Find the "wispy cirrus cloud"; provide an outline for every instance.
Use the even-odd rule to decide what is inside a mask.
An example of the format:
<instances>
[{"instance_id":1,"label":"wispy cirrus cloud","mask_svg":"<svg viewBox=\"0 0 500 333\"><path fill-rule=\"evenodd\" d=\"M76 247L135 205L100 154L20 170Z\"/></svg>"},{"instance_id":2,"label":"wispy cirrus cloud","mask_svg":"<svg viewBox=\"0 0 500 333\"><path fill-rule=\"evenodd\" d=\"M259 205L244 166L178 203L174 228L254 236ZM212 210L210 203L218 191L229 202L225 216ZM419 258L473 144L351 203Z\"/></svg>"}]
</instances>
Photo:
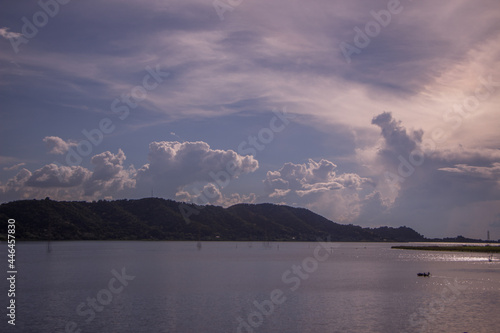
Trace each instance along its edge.
<instances>
[{"instance_id":1,"label":"wispy cirrus cloud","mask_svg":"<svg viewBox=\"0 0 500 333\"><path fill-rule=\"evenodd\" d=\"M12 171L16 170L25 165L27 164L23 162L16 164L9 167L3 167L2 170L7 171Z\"/></svg>"},{"instance_id":2,"label":"wispy cirrus cloud","mask_svg":"<svg viewBox=\"0 0 500 333\"><path fill-rule=\"evenodd\" d=\"M500 162L496 162L489 166L474 166L463 164L458 164L453 167L441 168L438 170L442 171L471 176L471 177L475 177L489 179L494 179L498 180L500 186Z\"/></svg>"}]
</instances>

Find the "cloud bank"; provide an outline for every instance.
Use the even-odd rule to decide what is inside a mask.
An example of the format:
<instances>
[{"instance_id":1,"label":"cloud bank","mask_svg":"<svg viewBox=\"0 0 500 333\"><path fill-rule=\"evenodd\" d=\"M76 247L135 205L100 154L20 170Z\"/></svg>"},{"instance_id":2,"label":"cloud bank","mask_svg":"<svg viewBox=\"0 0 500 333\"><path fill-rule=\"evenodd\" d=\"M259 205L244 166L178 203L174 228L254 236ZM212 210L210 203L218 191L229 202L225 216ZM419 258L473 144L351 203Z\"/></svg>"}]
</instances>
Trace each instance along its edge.
<instances>
[{"instance_id":1,"label":"cloud bank","mask_svg":"<svg viewBox=\"0 0 500 333\"><path fill-rule=\"evenodd\" d=\"M444 236L458 232L479 238L499 213L498 194L500 71L500 17L497 0L393 1L288 1L244 1L221 19L210 1L196 0L162 2L133 0L100 2L91 0L62 6L58 15L15 53L11 43L23 30L22 16L30 17L41 8L36 2L8 2L0 14L0 86L3 142L9 142L0 157L1 200L49 196L89 201L95 198L159 196L226 205L238 201L259 202L272 201L308 207L332 219L370 225L407 224L428 235ZM262 128L257 121L271 109L284 107L297 118L254 158L233 152L239 143ZM115 128L75 167L67 167L61 155L68 154L101 119L110 118ZM160 68L169 75L143 98L127 100L127 94L140 91L147 68ZM358 47L347 62L341 48L343 42ZM124 119L112 109L115 100L130 111ZM187 142L168 142L165 133L174 133ZM387 9L392 15L384 24L378 15ZM367 26L380 25L378 33L366 33ZM140 105L130 105L140 99Z\"/></svg>"}]
</instances>

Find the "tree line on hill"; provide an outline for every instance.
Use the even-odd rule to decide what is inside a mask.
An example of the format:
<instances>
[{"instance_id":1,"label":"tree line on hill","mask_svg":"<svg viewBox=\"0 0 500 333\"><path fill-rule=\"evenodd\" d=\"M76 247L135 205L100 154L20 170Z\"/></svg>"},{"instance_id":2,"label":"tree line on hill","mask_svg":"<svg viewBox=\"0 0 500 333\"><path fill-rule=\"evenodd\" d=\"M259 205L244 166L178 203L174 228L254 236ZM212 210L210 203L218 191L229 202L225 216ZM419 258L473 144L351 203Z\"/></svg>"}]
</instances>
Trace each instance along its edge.
<instances>
[{"instance_id":1,"label":"tree line on hill","mask_svg":"<svg viewBox=\"0 0 500 333\"><path fill-rule=\"evenodd\" d=\"M356 241L377 242L381 241L400 242L420 242L429 240L409 227L398 227L363 228L359 226L338 224L306 209L272 204L239 204L226 208L215 206L197 206L159 198L148 198L133 200L96 201L92 202L78 201L55 201L48 198L44 200L23 200L0 204L0 219L3 225L0 238L7 239L7 219L15 219L16 229L15 235L17 240L184 240L265 241L317 241L317 239L335 241ZM197 212L189 216L189 222L182 215L179 205ZM478 241L463 238L459 241ZM457 241L451 237L448 241Z\"/></svg>"}]
</instances>

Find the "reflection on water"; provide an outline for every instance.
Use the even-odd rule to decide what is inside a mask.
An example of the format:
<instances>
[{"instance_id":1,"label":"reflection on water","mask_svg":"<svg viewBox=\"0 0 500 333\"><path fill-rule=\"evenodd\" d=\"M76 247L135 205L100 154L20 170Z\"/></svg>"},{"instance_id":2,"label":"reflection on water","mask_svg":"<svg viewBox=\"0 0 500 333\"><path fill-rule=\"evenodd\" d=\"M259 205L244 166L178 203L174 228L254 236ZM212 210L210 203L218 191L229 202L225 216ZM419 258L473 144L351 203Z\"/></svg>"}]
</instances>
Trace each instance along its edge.
<instances>
[{"instance_id":1,"label":"reflection on water","mask_svg":"<svg viewBox=\"0 0 500 333\"><path fill-rule=\"evenodd\" d=\"M74 322L85 332L238 332L310 332L492 332L500 307L500 264L498 260L490 262L485 254L411 251L390 249L391 244L369 243L316 243L231 242L51 242L51 253L43 243L20 243L16 257L19 266L17 328L22 332L64 332L68 322ZM123 268L136 278L120 293L112 293L113 299L89 323L77 311L80 304L93 297L105 302L113 269L119 272ZM430 271L432 277L418 277L416 273ZM6 257L6 250L3 246L0 255Z\"/></svg>"},{"instance_id":2,"label":"reflection on water","mask_svg":"<svg viewBox=\"0 0 500 333\"><path fill-rule=\"evenodd\" d=\"M422 261L437 261L470 262L499 262L500 260L493 256L490 260L490 255L483 253L470 253L464 252L452 253L434 252L430 252L419 251L418 254L405 253L401 253L399 259L402 260L412 261L416 259Z\"/></svg>"}]
</instances>

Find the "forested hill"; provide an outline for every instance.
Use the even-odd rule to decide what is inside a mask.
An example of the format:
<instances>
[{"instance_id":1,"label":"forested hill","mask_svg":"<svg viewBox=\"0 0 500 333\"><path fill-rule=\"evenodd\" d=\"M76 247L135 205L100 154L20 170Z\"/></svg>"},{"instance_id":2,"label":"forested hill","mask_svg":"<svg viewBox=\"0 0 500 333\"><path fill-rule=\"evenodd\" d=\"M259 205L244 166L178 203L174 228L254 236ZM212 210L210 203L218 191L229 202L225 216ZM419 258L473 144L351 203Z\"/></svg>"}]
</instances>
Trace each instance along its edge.
<instances>
[{"instance_id":1,"label":"forested hill","mask_svg":"<svg viewBox=\"0 0 500 333\"><path fill-rule=\"evenodd\" d=\"M373 229L335 223L306 209L272 204L239 204L226 208L214 206L198 206L157 198L148 198L144 199L88 202L62 202L48 199L42 200L25 200L0 204L0 217L2 226L1 237L5 240L8 219L15 219L16 231L16 239L22 240L234 240L275 241L293 240L298 241L314 241L330 237L330 241L425 241L424 237L408 227L393 228L385 227ZM184 219L181 209L189 219Z\"/></svg>"}]
</instances>

